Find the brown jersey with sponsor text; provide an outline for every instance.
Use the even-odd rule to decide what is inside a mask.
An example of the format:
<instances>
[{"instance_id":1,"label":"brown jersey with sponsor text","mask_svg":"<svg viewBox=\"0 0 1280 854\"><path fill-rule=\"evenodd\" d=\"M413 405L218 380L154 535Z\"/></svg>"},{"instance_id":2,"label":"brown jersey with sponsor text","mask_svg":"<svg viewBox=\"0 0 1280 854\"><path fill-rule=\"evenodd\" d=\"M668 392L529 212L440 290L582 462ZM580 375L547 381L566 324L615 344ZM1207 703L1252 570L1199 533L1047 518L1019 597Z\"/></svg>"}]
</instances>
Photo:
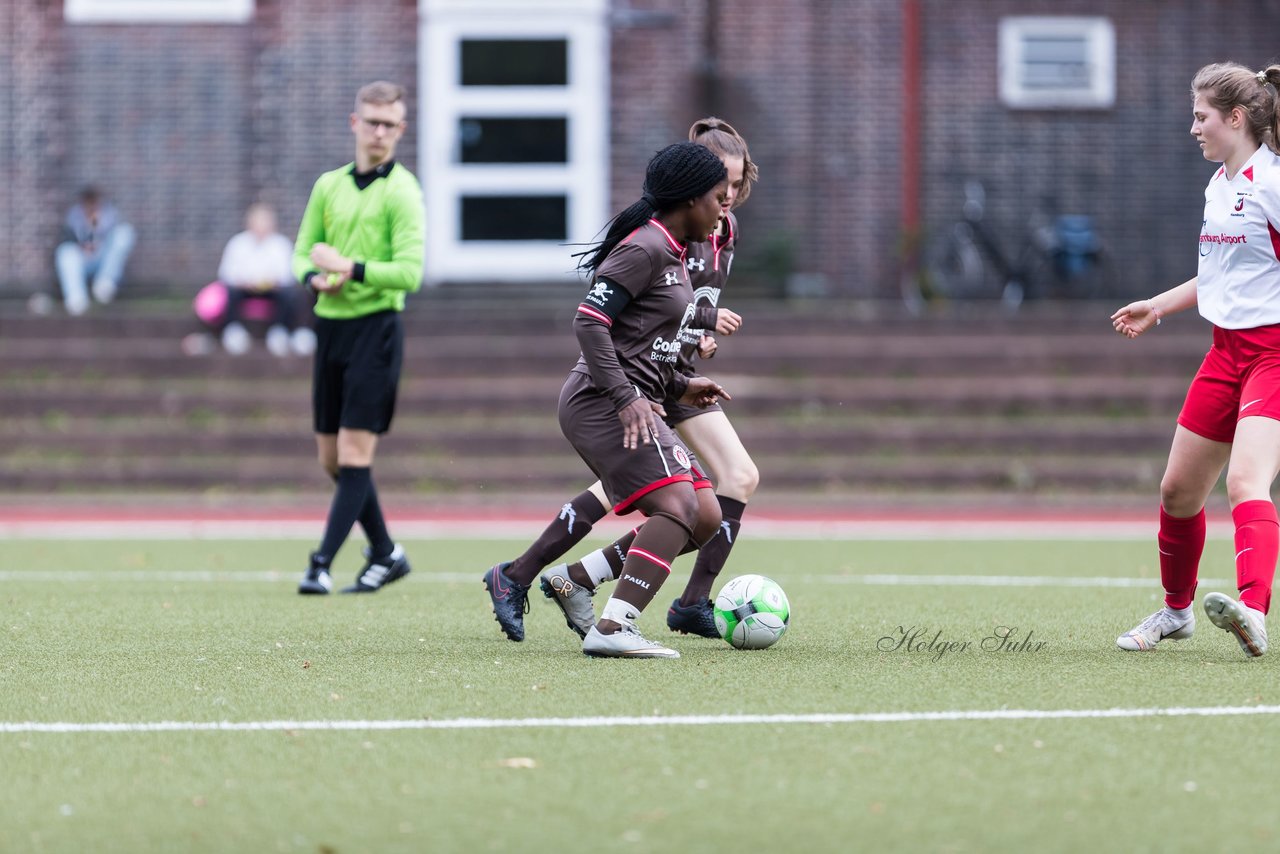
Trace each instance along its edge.
<instances>
[{"instance_id":1,"label":"brown jersey with sponsor text","mask_svg":"<svg viewBox=\"0 0 1280 854\"><path fill-rule=\"evenodd\" d=\"M572 371L590 376L595 389L620 404L619 384L628 384L646 399L659 403L669 395L680 358L680 332L693 318L693 290L686 266L686 248L653 218L614 248L596 271L592 287L580 305L575 323L596 322L607 327L613 353L584 351ZM622 288L629 299L616 314L611 310L620 296L613 289Z\"/></svg>"},{"instance_id":2,"label":"brown jersey with sponsor text","mask_svg":"<svg viewBox=\"0 0 1280 854\"><path fill-rule=\"evenodd\" d=\"M695 310L691 322L681 330L681 350L678 370L690 376L699 372L694 366L699 340L705 335L714 334L718 316L718 302L732 263L738 232L736 217L731 213L727 213L721 235L719 229L708 241L689 244L685 262L693 289Z\"/></svg>"}]
</instances>

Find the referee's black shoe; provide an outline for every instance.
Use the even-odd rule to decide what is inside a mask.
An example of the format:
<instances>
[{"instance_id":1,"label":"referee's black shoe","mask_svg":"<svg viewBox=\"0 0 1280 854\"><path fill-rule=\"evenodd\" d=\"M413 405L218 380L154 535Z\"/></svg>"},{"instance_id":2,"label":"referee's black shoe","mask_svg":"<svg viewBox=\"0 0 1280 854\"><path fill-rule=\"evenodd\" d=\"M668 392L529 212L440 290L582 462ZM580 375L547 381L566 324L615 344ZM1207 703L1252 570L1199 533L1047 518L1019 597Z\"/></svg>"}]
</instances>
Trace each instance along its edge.
<instances>
[{"instance_id":1,"label":"referee's black shoe","mask_svg":"<svg viewBox=\"0 0 1280 854\"><path fill-rule=\"evenodd\" d=\"M317 560L318 553L312 553L309 560L309 567L299 585L297 593L307 595L326 595L331 592L332 584L328 561Z\"/></svg>"},{"instance_id":2,"label":"referee's black shoe","mask_svg":"<svg viewBox=\"0 0 1280 854\"><path fill-rule=\"evenodd\" d=\"M396 544L388 556L374 559L368 547L363 551L367 561L353 584L342 589L341 593L370 593L375 592L410 573L411 569L402 546Z\"/></svg>"},{"instance_id":3,"label":"referee's black shoe","mask_svg":"<svg viewBox=\"0 0 1280 854\"><path fill-rule=\"evenodd\" d=\"M492 567L484 574L483 583L490 596L495 619L504 633L511 641L521 642L524 638L523 615L529 612L529 604L527 598L529 586L517 583L506 576L505 570L511 566L511 562L502 562Z\"/></svg>"}]
</instances>

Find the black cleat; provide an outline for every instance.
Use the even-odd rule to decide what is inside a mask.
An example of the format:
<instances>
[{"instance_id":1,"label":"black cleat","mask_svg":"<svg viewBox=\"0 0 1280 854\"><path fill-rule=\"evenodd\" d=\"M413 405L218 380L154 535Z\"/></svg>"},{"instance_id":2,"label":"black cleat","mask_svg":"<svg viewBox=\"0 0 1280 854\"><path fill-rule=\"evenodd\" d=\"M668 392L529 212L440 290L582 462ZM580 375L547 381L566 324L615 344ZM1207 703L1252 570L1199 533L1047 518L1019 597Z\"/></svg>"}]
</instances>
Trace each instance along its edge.
<instances>
[{"instance_id":1,"label":"black cleat","mask_svg":"<svg viewBox=\"0 0 1280 854\"><path fill-rule=\"evenodd\" d=\"M679 599L673 601L667 613L667 625L672 631L712 638L720 637L715 624L713 603L709 600L704 600L692 606L682 606Z\"/></svg>"},{"instance_id":2,"label":"black cleat","mask_svg":"<svg viewBox=\"0 0 1280 854\"><path fill-rule=\"evenodd\" d=\"M298 593L305 595L328 595L332 588L332 581L327 563L322 563L316 560L316 552L310 556L309 567L298 587Z\"/></svg>"},{"instance_id":3,"label":"black cleat","mask_svg":"<svg viewBox=\"0 0 1280 854\"><path fill-rule=\"evenodd\" d=\"M505 575L505 570L511 566L511 562L502 562L493 567L484 574L483 583L490 596L495 619L504 633L511 641L521 642L524 638L523 615L528 613L530 608L527 598L529 587L513 581Z\"/></svg>"},{"instance_id":4,"label":"black cleat","mask_svg":"<svg viewBox=\"0 0 1280 854\"><path fill-rule=\"evenodd\" d=\"M368 549L363 550L367 561L352 585L342 589L341 593L373 593L410 573L411 569L402 546L396 544L390 554L386 558L373 559Z\"/></svg>"}]
</instances>

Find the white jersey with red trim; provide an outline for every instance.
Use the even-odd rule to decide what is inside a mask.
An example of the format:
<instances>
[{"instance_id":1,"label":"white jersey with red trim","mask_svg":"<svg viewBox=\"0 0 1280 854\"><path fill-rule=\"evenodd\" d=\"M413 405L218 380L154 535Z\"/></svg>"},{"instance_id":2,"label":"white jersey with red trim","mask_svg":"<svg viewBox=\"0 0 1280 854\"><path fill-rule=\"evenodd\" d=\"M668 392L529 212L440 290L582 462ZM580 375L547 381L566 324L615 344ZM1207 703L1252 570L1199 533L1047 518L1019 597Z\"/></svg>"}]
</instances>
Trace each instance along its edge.
<instances>
[{"instance_id":1,"label":"white jersey with red trim","mask_svg":"<svg viewBox=\"0 0 1280 854\"><path fill-rule=\"evenodd\" d=\"M1257 150L1233 178L1227 178L1225 167L1220 167L1206 187L1203 225L1199 240L1199 257L1197 298L1199 313L1218 327L1228 329L1247 329L1280 323L1280 157L1264 145Z\"/></svg>"}]
</instances>

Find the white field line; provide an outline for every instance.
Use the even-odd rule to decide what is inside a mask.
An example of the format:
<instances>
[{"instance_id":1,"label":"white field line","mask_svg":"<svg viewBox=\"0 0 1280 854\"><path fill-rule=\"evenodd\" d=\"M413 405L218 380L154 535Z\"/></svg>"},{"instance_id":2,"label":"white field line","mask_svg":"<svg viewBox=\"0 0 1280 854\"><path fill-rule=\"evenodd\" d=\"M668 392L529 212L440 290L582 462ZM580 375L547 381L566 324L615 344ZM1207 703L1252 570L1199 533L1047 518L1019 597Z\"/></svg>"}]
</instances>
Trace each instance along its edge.
<instances>
[{"instance_id":1,"label":"white field line","mask_svg":"<svg viewBox=\"0 0 1280 854\"><path fill-rule=\"evenodd\" d=\"M1158 589L1159 578L990 575L921 575L899 574L832 575L787 574L786 582L843 585L880 586L993 587L1144 588ZM165 583L295 583L300 575L268 571L84 570L0 570L0 582L55 583L110 582ZM481 573L447 573L415 572L411 577L412 582L479 584ZM1233 589L1234 580L1202 577L1198 583L1207 588Z\"/></svg>"},{"instance_id":2,"label":"white field line","mask_svg":"<svg viewBox=\"0 0 1280 854\"><path fill-rule=\"evenodd\" d=\"M879 520L787 520L751 518L751 537L809 540L917 540L940 539L969 540L1156 540L1156 521L1114 520L975 520L971 519ZM38 520L0 519L0 539L30 539L116 540L123 539L190 540L252 540L269 539L314 540L320 535L324 521L319 513L314 521L249 519L243 520ZM390 519L398 539L455 539L530 540L543 530L547 520L398 520ZM629 526L612 520L595 527L600 536L624 532ZM1211 538L1230 538L1233 529L1226 523L1210 523L1208 532Z\"/></svg>"},{"instance_id":3,"label":"white field line","mask_svg":"<svg viewBox=\"0 0 1280 854\"><path fill-rule=\"evenodd\" d=\"M630 727L770 725L817 725L980 721L1102 719L1128 719L1162 717L1280 716L1280 705L1222 707L1188 707L1036 710L1030 709L958 710L923 712L837 713L758 715L711 715L501 719L467 718L452 719L265 721L248 722L214 721L104 722L89 723L61 722L0 722L0 734L49 733L105 733L285 731L346 731L603 728Z\"/></svg>"}]
</instances>

